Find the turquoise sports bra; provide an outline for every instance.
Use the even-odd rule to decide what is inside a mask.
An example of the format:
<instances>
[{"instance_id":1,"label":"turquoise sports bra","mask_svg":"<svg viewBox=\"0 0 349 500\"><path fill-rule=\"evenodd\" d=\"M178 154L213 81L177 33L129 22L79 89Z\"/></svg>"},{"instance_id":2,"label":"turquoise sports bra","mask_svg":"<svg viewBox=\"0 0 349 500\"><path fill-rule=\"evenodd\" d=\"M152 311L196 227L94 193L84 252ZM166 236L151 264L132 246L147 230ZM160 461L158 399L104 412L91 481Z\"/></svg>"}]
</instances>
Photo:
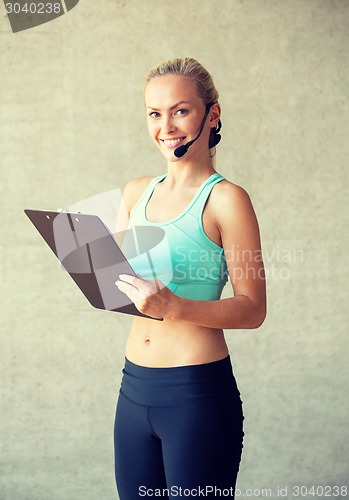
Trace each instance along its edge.
<instances>
[{"instance_id":1,"label":"turquoise sports bra","mask_svg":"<svg viewBox=\"0 0 349 500\"><path fill-rule=\"evenodd\" d=\"M157 184L165 179L168 174L158 176L153 179L130 213L129 227L139 229L138 226L155 227L161 228L164 232L164 237L160 243L147 251L139 251L129 259L131 266L143 279L160 279L175 294L180 297L197 300L216 300L220 298L223 289L228 279L227 266L223 248L208 238L204 231L202 223L202 213L208 197L214 185L225 179L218 172L210 176L200 187L189 205L175 218L167 222L151 222L146 217L146 206ZM127 249L124 248L124 252L127 257Z\"/></svg>"}]
</instances>

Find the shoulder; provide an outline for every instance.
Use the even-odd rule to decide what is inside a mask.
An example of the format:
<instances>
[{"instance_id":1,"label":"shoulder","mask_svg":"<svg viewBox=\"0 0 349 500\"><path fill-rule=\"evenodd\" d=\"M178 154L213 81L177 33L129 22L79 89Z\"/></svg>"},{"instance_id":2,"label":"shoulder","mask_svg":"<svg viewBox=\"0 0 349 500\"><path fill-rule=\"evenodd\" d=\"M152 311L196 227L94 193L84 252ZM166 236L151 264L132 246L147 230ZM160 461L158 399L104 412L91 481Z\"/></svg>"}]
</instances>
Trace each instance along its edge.
<instances>
[{"instance_id":1,"label":"shoulder","mask_svg":"<svg viewBox=\"0 0 349 500\"><path fill-rule=\"evenodd\" d=\"M255 214L249 194L244 188L225 179L225 180L217 183L211 193L211 208L217 221L217 225L222 229L224 226L245 223L246 221L255 219Z\"/></svg>"},{"instance_id":2,"label":"shoulder","mask_svg":"<svg viewBox=\"0 0 349 500\"><path fill-rule=\"evenodd\" d=\"M137 202L147 187L150 183L156 176L142 176L129 180L125 186L123 193L123 200L128 211L130 213L133 207Z\"/></svg>"},{"instance_id":3,"label":"shoulder","mask_svg":"<svg viewBox=\"0 0 349 500\"><path fill-rule=\"evenodd\" d=\"M251 200L249 194L244 188L225 179L215 185L211 195L213 199L215 207L219 210L230 207L247 204L251 204Z\"/></svg>"}]
</instances>

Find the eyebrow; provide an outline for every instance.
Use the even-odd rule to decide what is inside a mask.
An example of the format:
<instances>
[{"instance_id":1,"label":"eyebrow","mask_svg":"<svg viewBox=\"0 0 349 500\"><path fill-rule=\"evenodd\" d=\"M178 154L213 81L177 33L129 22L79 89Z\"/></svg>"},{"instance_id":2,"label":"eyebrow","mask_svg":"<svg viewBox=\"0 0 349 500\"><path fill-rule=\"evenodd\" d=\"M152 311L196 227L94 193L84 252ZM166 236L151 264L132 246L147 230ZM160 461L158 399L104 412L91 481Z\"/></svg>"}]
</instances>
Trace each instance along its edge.
<instances>
[{"instance_id":1,"label":"eyebrow","mask_svg":"<svg viewBox=\"0 0 349 500\"><path fill-rule=\"evenodd\" d=\"M191 104L186 101L181 101L179 102L174 105L170 107L171 110L177 107L182 104L189 104L189 105ZM160 110L151 106L147 106L147 109L151 109L155 111L159 111Z\"/></svg>"}]
</instances>

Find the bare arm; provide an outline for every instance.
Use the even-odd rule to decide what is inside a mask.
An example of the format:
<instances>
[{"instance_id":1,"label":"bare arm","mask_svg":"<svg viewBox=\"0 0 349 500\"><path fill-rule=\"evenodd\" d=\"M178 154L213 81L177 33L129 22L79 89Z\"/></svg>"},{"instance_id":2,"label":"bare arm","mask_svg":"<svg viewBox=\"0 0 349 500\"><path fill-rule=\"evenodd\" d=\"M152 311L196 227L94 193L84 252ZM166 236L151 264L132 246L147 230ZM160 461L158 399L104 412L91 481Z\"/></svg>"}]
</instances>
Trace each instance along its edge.
<instances>
[{"instance_id":1,"label":"bare arm","mask_svg":"<svg viewBox=\"0 0 349 500\"><path fill-rule=\"evenodd\" d=\"M128 295L140 311L154 317L162 317L217 329L249 329L258 328L264 321L266 314L266 288L264 270L262 258L258 223L248 194L241 188L227 182L223 188L216 191L213 202L215 216L220 232L227 263L227 267L234 292L234 297L212 301L201 301L182 298L177 296L157 280L144 280L138 277L122 275L116 283L120 290Z\"/></svg>"},{"instance_id":2,"label":"bare arm","mask_svg":"<svg viewBox=\"0 0 349 500\"><path fill-rule=\"evenodd\" d=\"M220 231L230 279L234 290L234 297L212 301L202 301L179 298L173 304L170 314L170 318L213 328L233 329L256 328L262 324L266 315L266 288L264 268L262 258L258 222L250 199L246 191L239 187L229 183L217 193L214 199L214 208Z\"/></svg>"}]
</instances>

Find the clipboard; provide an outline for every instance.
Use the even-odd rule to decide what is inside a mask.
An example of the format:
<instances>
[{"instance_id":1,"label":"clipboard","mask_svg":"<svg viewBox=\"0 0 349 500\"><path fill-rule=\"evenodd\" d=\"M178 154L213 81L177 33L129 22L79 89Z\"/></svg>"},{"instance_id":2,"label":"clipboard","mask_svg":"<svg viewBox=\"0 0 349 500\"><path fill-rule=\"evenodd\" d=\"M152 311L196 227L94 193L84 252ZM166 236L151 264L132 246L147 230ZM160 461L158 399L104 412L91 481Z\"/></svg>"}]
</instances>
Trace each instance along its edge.
<instances>
[{"instance_id":1,"label":"clipboard","mask_svg":"<svg viewBox=\"0 0 349 500\"><path fill-rule=\"evenodd\" d=\"M105 310L139 316L155 320L163 321L163 318L154 318L140 312L130 300L128 296L119 290L115 283L121 273L136 276L135 272L120 248L109 229L97 215L59 211L24 209L25 213L61 263L62 267L66 270L93 307Z\"/></svg>"}]
</instances>

